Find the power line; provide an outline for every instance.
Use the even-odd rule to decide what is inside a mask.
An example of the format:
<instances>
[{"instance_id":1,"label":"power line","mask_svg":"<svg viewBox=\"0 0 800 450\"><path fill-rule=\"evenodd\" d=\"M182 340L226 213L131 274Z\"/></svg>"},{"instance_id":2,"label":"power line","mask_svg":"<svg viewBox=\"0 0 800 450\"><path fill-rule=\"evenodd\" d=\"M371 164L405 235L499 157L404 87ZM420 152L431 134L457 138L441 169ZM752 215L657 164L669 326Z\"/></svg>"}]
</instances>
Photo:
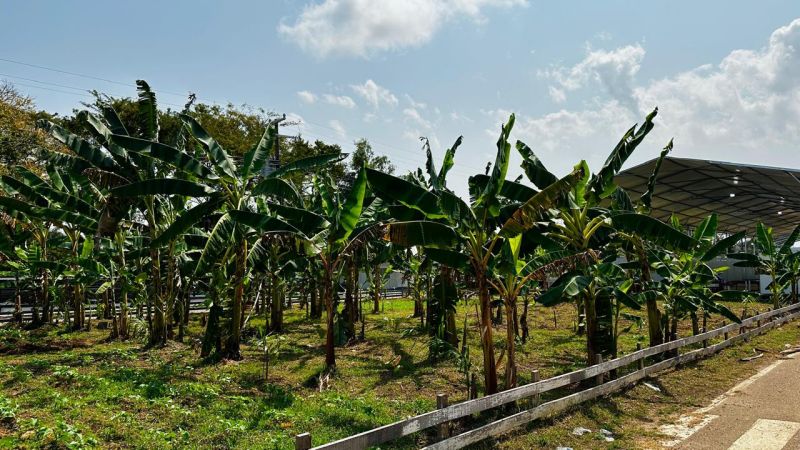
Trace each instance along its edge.
<instances>
[{"instance_id":1,"label":"power line","mask_svg":"<svg viewBox=\"0 0 800 450\"><path fill-rule=\"evenodd\" d=\"M54 72L100 81L130 87L130 83L112 80L105 78L88 75L64 70L60 69L23 62L0 57L0 61L31 67ZM185 98L188 94L180 94L162 90L158 93L180 96Z\"/></svg>"},{"instance_id":2,"label":"power line","mask_svg":"<svg viewBox=\"0 0 800 450\"><path fill-rule=\"evenodd\" d=\"M28 63L20 61L0 57L0 61L49 71L59 73L110 83L123 86L130 88L131 84L106 78L89 75L41 65ZM20 79L46 85L82 91L84 93L70 92L58 90L41 86L30 85L23 83L16 83L24 86L72 95L77 95L91 97L90 90L57 83L47 82L19 76L4 74L0 73L0 76ZM417 155L408 150L398 148L383 142L371 139L370 142L395 151L403 153L407 153L416 157ZM397 156L393 156L386 154L390 159L396 159L405 160L413 166L419 167L419 160L415 158L413 160ZM473 167L461 165L458 169L453 167L453 171L468 176L462 169L471 169L480 173L483 170ZM338 133L339 131L334 128L321 124L303 119L303 122L318 127L327 129ZM167 94L186 98L186 95L163 90L150 89L157 94ZM198 100L218 105L222 105L222 103L209 99L197 97ZM183 105L164 102L159 103L183 109Z\"/></svg>"},{"instance_id":3,"label":"power line","mask_svg":"<svg viewBox=\"0 0 800 450\"><path fill-rule=\"evenodd\" d=\"M23 86L55 92L86 97L95 97L91 94L91 90L71 86L55 83L42 81L34 79L12 75L0 73L0 77L12 78L17 79L25 80L40 84L76 90L77 92L66 91L50 88L43 86L33 85L16 81L13 84ZM159 101L158 103L179 108L183 108L183 105Z\"/></svg>"}]
</instances>

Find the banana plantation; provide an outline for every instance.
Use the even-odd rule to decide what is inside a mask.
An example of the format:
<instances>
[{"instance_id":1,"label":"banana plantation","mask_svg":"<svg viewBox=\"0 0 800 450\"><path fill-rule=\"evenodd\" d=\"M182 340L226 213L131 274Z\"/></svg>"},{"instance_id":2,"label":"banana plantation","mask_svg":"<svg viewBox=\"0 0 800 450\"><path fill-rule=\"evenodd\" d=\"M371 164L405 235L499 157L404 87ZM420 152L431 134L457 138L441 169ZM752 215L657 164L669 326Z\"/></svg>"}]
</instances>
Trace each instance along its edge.
<instances>
[{"instance_id":1,"label":"banana plantation","mask_svg":"<svg viewBox=\"0 0 800 450\"><path fill-rule=\"evenodd\" d=\"M432 408L430 395L418 398L415 391L447 385L460 400L494 394L529 382L532 368L552 375L615 358L640 346L655 346L705 331L715 324L739 322L746 311L765 310L796 302L800 263L792 249L800 228L782 236L760 223L741 223L741 231L721 227L716 213L697 221L659 220L650 213L661 166L674 144L647 141L657 122L657 108L621 136L601 167L577 160L569 173L551 173L529 143L511 140L515 115L499 126L495 154L484 172L469 177L468 199L447 179L461 152L479 151L455 135L440 161L424 138L417 171L397 174L373 158L352 158L337 148L323 146L286 160L287 138L279 132L286 116L271 115L255 135L239 136L248 149L238 154L225 147L191 99L182 111L161 110L147 82L138 81L138 95L123 114L107 96L75 114L68 125L58 118L42 118L35 125L51 144L39 163L3 167L0 183L0 269L10 302L2 329L2 380L11 393L45 373L58 379L39 400L93 390L109 392L111 380L137 379L126 393L108 400L101 418L85 418L66 405L55 414L64 425L44 424L11 396L0 403L6 425L33 432L27 445L43 445L64 434L85 447L290 448L294 434L317 428L328 429L318 439L342 438ZM662 149L643 193L634 195L619 186L616 177L634 151L655 153ZM770 278L767 296L745 289L720 289L719 276L730 267L746 267ZM148 410L171 417L176 408L222 408L223 396L251 406L227 406L207 425L190 412L162 428ZM520 161L524 176L509 180L511 156ZM194 439L198 429L220 429L215 439ZM103 359L111 352L128 352L132 361ZM336 410L323 426L318 407ZM124 427L111 424L123 413L133 417ZM148 436L132 445L128 429ZM70 369L69 358L83 358L81 367ZM361 377L376 377L367 388L358 384ZM576 351L557 353L565 341ZM20 357L46 358L14 363ZM145 367L157 359L160 370ZM414 448L411 440L396 445Z\"/></svg>"}]
</instances>

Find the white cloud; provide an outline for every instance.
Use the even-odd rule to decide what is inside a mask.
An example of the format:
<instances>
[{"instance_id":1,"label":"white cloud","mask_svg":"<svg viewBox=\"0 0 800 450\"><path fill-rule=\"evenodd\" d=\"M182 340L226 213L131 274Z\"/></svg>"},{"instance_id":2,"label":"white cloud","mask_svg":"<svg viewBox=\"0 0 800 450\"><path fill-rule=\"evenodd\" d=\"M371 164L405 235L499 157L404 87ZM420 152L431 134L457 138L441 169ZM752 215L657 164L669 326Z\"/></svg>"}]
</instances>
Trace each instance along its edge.
<instances>
[{"instance_id":1,"label":"white cloud","mask_svg":"<svg viewBox=\"0 0 800 450\"><path fill-rule=\"evenodd\" d=\"M422 117L418 110L414 108L407 108L403 110L403 115L409 120L413 123L427 129L431 129L433 125L429 121Z\"/></svg>"},{"instance_id":2,"label":"white cloud","mask_svg":"<svg viewBox=\"0 0 800 450\"><path fill-rule=\"evenodd\" d=\"M486 21L482 11L488 7L505 7L526 6L528 0L383 0L378 4L370 0L324 0L307 4L293 23L282 21L278 28L279 34L300 46L302 50L319 57L337 55L366 57L377 52L397 50L409 47L417 47L430 41L445 23L466 17L480 23Z\"/></svg>"},{"instance_id":3,"label":"white cloud","mask_svg":"<svg viewBox=\"0 0 800 450\"><path fill-rule=\"evenodd\" d=\"M675 136L675 154L679 156L754 163L796 167L796 150L800 142L800 18L775 30L763 48L733 50L716 64L708 64L657 80L637 83L635 78L645 51L638 44L607 51L590 51L582 62L571 68L548 71L546 75L557 82L555 89L590 91L584 105L540 116L518 115L513 135L552 155L550 159L564 170L581 158L587 158L594 167L600 164L624 131L634 123L639 122L655 106L659 107L656 127L630 163L639 162L656 156L658 150L670 137ZM595 81L607 89L605 98L593 94L590 89ZM497 110L486 112L495 119L506 120L508 111ZM490 132L494 137L497 131L491 128Z\"/></svg>"},{"instance_id":4,"label":"white cloud","mask_svg":"<svg viewBox=\"0 0 800 450\"><path fill-rule=\"evenodd\" d=\"M540 72L540 76L554 80L560 87L550 87L550 94L554 101L559 103L566 100L565 91L574 91L586 86L593 81L598 83L614 98L635 110L635 102L631 94L636 75L640 70L641 62L645 55L645 50L641 45L637 44L618 48L610 51L606 50L594 50L588 49L585 57L581 62L570 68L556 67Z\"/></svg>"},{"instance_id":5,"label":"white cloud","mask_svg":"<svg viewBox=\"0 0 800 450\"><path fill-rule=\"evenodd\" d=\"M347 133L343 125L337 120L332 120L330 121L329 122L329 127L333 129L338 137L342 139L346 138L347 134Z\"/></svg>"},{"instance_id":6,"label":"white cloud","mask_svg":"<svg viewBox=\"0 0 800 450\"><path fill-rule=\"evenodd\" d=\"M363 85L351 85L351 87L356 93L367 101L373 108L378 109L383 104L390 106L395 106L399 103L397 97L387 89L379 85L369 78Z\"/></svg>"},{"instance_id":7,"label":"white cloud","mask_svg":"<svg viewBox=\"0 0 800 450\"><path fill-rule=\"evenodd\" d=\"M474 120L466 116L455 111L451 111L449 115L450 119L454 122L461 122L472 123L475 121Z\"/></svg>"},{"instance_id":8,"label":"white cloud","mask_svg":"<svg viewBox=\"0 0 800 450\"><path fill-rule=\"evenodd\" d=\"M556 103L562 103L566 101L566 95L564 89L561 89L554 86L549 86L548 92L552 100Z\"/></svg>"},{"instance_id":9,"label":"white cloud","mask_svg":"<svg viewBox=\"0 0 800 450\"><path fill-rule=\"evenodd\" d=\"M351 97L345 95L337 96L338 95L325 94L324 97L325 101L330 104L343 107L349 109L353 109L356 105L354 101Z\"/></svg>"},{"instance_id":10,"label":"white cloud","mask_svg":"<svg viewBox=\"0 0 800 450\"><path fill-rule=\"evenodd\" d=\"M315 103L317 99L316 95L308 91L304 90L302 91L298 91L297 94L301 101L307 104L311 104Z\"/></svg>"},{"instance_id":11,"label":"white cloud","mask_svg":"<svg viewBox=\"0 0 800 450\"><path fill-rule=\"evenodd\" d=\"M768 154L777 158L784 164L798 165L793 157L786 154L785 150L795 150L800 140L800 18L774 31L765 47L758 50L734 50L715 66L705 66L654 82L633 91L641 107L658 104L663 114L663 127L672 131L684 141L700 148L707 147L723 158L733 149L750 149L756 153L744 151L741 155L749 159L762 157Z\"/></svg>"},{"instance_id":12,"label":"white cloud","mask_svg":"<svg viewBox=\"0 0 800 450\"><path fill-rule=\"evenodd\" d=\"M412 107L416 109L425 109L427 108L427 104L422 102L418 102L411 97L410 95L406 94L404 96L406 100L409 104Z\"/></svg>"}]
</instances>

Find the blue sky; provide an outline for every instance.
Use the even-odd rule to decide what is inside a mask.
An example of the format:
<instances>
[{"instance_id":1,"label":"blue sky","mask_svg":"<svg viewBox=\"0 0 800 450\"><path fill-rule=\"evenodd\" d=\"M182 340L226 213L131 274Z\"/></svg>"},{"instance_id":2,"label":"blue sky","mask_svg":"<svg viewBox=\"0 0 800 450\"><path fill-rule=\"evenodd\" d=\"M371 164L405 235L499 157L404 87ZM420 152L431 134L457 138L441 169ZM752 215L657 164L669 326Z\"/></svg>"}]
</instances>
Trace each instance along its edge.
<instances>
[{"instance_id":1,"label":"blue sky","mask_svg":"<svg viewBox=\"0 0 800 450\"><path fill-rule=\"evenodd\" d=\"M164 106L182 105L189 90L205 101L243 103L288 114L302 123L284 131L341 144L347 152L356 138L367 137L379 153L388 155L402 172L424 163L418 136L428 136L438 157L461 134L465 137L449 184L465 194L467 176L482 170L494 154L499 124L515 111L518 121L511 138L526 141L554 172L562 173L583 158L596 170L621 134L656 105L660 108L657 127L629 164L653 158L670 137L675 137L675 156L794 167L800 135L800 19L799 1L688 1L658 2L614 1L539 2L531 0L279 0L271 1L3 2L0 32L0 74L46 109L67 114L85 98L81 89L97 89L112 95L133 95L133 80L148 79ZM111 80L119 84L14 63L9 60ZM509 177L519 174L517 158Z\"/></svg>"}]
</instances>

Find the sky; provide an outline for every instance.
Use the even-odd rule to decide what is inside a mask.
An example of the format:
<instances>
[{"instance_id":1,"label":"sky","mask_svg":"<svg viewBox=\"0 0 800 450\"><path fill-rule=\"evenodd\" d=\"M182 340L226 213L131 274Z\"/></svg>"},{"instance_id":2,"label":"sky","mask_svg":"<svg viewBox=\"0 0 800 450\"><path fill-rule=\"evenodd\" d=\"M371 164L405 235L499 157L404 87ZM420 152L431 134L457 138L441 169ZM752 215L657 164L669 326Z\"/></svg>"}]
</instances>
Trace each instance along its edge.
<instances>
[{"instance_id":1,"label":"sky","mask_svg":"<svg viewBox=\"0 0 800 450\"><path fill-rule=\"evenodd\" d=\"M437 162L460 134L464 137L447 185L465 195L468 176L483 171L488 161L493 161L501 124L514 112L517 120L510 138L527 143L554 174L564 174L583 158L596 172L623 133L657 106L656 127L627 163L628 167L655 157L673 136L675 156L798 168L797 152L800 142L800 1L668 1L398 0L147 1L125 2L91 1L50 1L0 2L0 77L34 98L39 108L68 115L94 89L115 96L135 96L134 79L146 79L157 93L162 107L180 108L191 91L203 102L244 104L286 114L296 123L281 132L339 144L348 152L357 138L368 138L377 153L388 156L401 173L425 165L420 136L429 138ZM514 153L508 179L520 174L519 157Z\"/></svg>"}]
</instances>

